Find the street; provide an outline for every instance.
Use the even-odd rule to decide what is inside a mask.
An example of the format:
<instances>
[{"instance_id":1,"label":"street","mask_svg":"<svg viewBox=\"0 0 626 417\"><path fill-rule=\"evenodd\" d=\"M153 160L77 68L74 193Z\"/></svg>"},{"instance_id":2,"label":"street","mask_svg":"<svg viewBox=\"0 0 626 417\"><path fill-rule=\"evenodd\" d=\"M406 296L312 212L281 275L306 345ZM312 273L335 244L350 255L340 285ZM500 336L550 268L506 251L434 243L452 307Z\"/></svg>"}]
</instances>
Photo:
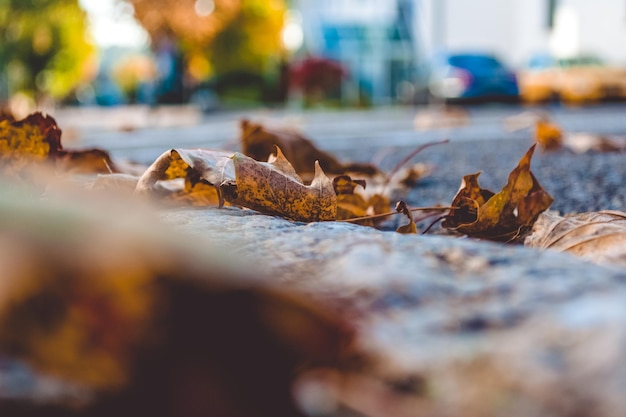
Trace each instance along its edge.
<instances>
[{"instance_id":1,"label":"street","mask_svg":"<svg viewBox=\"0 0 626 417\"><path fill-rule=\"evenodd\" d=\"M54 114L61 128L65 131L64 144L69 147L99 147L109 150L113 157L131 159L143 163L150 163L165 150L176 147L183 148L196 147L236 149L239 132L238 121L245 117L278 125L296 128L315 141L319 147L333 152L350 153L364 148L377 149L392 147L409 147L428 142L448 139L452 142L483 140L500 140L530 138L530 129L509 132L504 125L505 118L529 111L544 111L567 132L588 132L619 135L626 134L626 104L606 104L578 108L558 106L534 107L510 106L477 106L467 108L468 115L467 124L462 126L421 130L416 130L414 122L416 115L431 111L424 108L387 108L367 110L340 110L328 111L276 110L258 109L246 111L219 112L202 115L190 107L168 109L164 108L154 111L144 108L84 109L63 109Z\"/></svg>"}]
</instances>

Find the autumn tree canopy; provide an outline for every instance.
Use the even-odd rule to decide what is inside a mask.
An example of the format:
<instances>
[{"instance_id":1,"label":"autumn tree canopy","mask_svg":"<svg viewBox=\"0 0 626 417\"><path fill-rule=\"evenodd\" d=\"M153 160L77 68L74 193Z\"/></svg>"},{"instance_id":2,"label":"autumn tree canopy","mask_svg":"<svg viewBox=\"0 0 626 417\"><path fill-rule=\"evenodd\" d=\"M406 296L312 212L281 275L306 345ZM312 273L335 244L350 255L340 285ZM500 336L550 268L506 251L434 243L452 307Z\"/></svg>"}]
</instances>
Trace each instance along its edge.
<instances>
[{"instance_id":1,"label":"autumn tree canopy","mask_svg":"<svg viewBox=\"0 0 626 417\"><path fill-rule=\"evenodd\" d=\"M185 55L190 74L199 80L213 74L221 74L234 71L246 71L261 73L272 59L278 57L281 51L280 34L283 24L285 5L284 0L127 0L134 6L136 18L149 34L154 44L165 38L174 38Z\"/></svg>"},{"instance_id":2,"label":"autumn tree canopy","mask_svg":"<svg viewBox=\"0 0 626 417\"><path fill-rule=\"evenodd\" d=\"M92 68L89 66L94 49L87 36L87 20L85 12L79 7L78 0L1 0L0 5L0 67L5 70L12 93L21 91L33 95L45 94L57 98L62 98L89 75Z\"/></svg>"}]
</instances>

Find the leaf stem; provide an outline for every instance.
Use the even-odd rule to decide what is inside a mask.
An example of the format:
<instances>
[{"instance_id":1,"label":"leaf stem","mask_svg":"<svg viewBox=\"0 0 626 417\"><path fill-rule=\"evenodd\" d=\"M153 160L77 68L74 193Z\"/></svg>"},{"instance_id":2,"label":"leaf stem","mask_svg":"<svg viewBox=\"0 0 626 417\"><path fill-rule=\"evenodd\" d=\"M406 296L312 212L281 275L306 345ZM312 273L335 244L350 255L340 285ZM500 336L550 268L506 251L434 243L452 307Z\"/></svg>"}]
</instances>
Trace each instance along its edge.
<instances>
[{"instance_id":1,"label":"leaf stem","mask_svg":"<svg viewBox=\"0 0 626 417\"><path fill-rule=\"evenodd\" d=\"M385 185L386 186L394 175L410 160L416 155L428 147L442 144L446 144L450 142L448 138L444 140L435 142L431 142L421 145L414 150L406 156L392 169L388 175L387 181Z\"/></svg>"},{"instance_id":2,"label":"leaf stem","mask_svg":"<svg viewBox=\"0 0 626 417\"><path fill-rule=\"evenodd\" d=\"M348 219L337 220L335 221L342 222L346 222L351 223L366 220L372 220L379 219L392 216L394 215L401 214L401 212L393 211L388 212L380 214ZM410 210L411 212L418 211L443 211L455 209L459 207L418 207L416 208L411 208Z\"/></svg>"}]
</instances>

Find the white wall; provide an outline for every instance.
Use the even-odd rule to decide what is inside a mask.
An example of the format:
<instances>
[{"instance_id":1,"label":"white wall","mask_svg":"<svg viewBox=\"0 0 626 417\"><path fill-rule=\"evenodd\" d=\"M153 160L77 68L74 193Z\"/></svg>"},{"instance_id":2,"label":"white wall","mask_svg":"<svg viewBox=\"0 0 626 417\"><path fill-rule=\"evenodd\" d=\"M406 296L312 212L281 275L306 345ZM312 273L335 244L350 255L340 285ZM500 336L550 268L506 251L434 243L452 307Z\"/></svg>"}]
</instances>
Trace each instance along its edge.
<instances>
[{"instance_id":1,"label":"white wall","mask_svg":"<svg viewBox=\"0 0 626 417\"><path fill-rule=\"evenodd\" d=\"M414 0L420 5L416 25L420 26L426 55L439 47L455 50L485 50L495 52L511 65L519 66L526 62L532 54L550 52L594 53L612 62L626 64L626 0L561 0L555 19L556 26L551 30L548 26L548 0ZM443 9L443 16L436 12Z\"/></svg>"},{"instance_id":2,"label":"white wall","mask_svg":"<svg viewBox=\"0 0 626 417\"><path fill-rule=\"evenodd\" d=\"M520 0L419 0L421 4L420 10L422 13L418 20L417 24L422 24L426 51L431 52L440 48L452 50L469 50L494 52L505 59L508 59L514 42L514 33L513 26L515 22L515 2Z\"/></svg>"},{"instance_id":3,"label":"white wall","mask_svg":"<svg viewBox=\"0 0 626 417\"><path fill-rule=\"evenodd\" d=\"M532 55L538 53L548 53L551 31L548 25L547 0L516 0L515 5L513 31L514 29L514 43L508 52L511 64L516 66L520 66L527 62Z\"/></svg>"},{"instance_id":4,"label":"white wall","mask_svg":"<svg viewBox=\"0 0 626 417\"><path fill-rule=\"evenodd\" d=\"M577 14L579 22L579 53L594 53L612 62L626 64L626 2L622 0L561 0L561 4L565 7L570 7Z\"/></svg>"}]
</instances>

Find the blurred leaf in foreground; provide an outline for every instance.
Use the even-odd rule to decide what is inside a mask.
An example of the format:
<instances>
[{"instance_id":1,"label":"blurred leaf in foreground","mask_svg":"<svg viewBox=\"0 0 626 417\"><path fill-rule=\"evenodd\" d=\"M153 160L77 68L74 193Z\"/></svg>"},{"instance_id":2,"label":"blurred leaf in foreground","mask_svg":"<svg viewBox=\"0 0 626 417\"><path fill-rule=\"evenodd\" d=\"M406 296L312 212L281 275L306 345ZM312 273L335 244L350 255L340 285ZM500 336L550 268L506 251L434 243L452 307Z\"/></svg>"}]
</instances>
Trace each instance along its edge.
<instances>
[{"instance_id":1,"label":"blurred leaf in foreground","mask_svg":"<svg viewBox=\"0 0 626 417\"><path fill-rule=\"evenodd\" d=\"M45 398L55 403L54 415L45 403L19 399L9 408L4 397L0 401L2 416L76 416L95 417L120 415L181 416L301 416L292 395L294 377L311 366L336 366L351 339L351 327L319 306L272 288L270 281L237 266L242 262L214 247L162 227L152 213L127 201L91 200L81 193L61 200L26 197L0 184L0 329L0 356L24 361L43 374L51 375L89 390L80 407L49 395Z\"/></svg>"}]
</instances>

